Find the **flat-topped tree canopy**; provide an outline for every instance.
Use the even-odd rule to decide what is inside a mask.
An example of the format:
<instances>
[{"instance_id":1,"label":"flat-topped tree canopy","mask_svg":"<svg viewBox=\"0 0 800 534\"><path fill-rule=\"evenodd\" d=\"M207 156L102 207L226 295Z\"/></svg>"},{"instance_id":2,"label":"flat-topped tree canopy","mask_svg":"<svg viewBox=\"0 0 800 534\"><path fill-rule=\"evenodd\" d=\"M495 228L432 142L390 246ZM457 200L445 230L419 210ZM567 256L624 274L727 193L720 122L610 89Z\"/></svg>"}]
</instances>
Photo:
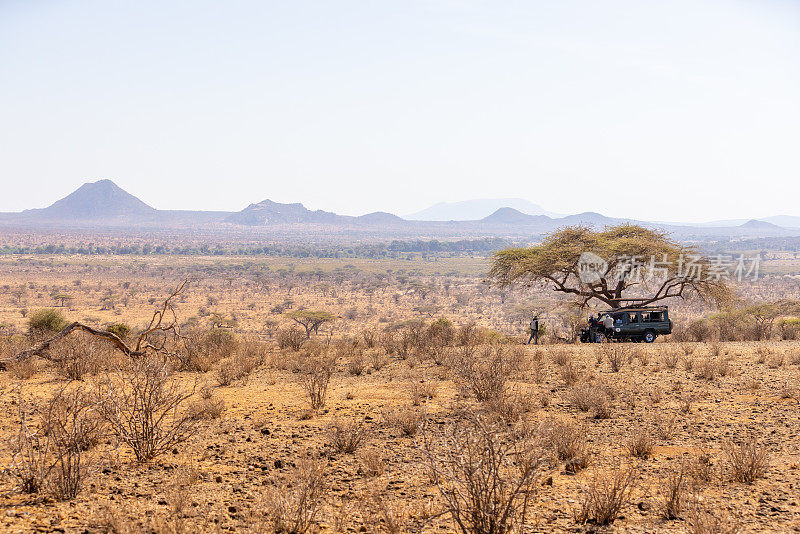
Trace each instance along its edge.
<instances>
[{"instance_id":1,"label":"flat-topped tree canopy","mask_svg":"<svg viewBox=\"0 0 800 534\"><path fill-rule=\"evenodd\" d=\"M287 316L302 326L305 330L308 339L313 331L316 333L322 324L335 320L337 316L329 312L322 310L297 310L287 314Z\"/></svg>"},{"instance_id":2,"label":"flat-topped tree canopy","mask_svg":"<svg viewBox=\"0 0 800 534\"><path fill-rule=\"evenodd\" d=\"M693 296L719 304L730 299L732 294L725 277L719 275L719 268L694 248L674 241L665 233L631 224L625 224L598 231L586 226L574 226L566 227L546 236L540 245L527 248L510 248L495 252L489 277L503 286L519 283L528 284L537 283L552 287L556 291L578 297L582 306L595 299L613 308L620 308L623 297L630 289L642 295L637 304L642 306L673 297L685 298Z\"/></svg>"}]
</instances>

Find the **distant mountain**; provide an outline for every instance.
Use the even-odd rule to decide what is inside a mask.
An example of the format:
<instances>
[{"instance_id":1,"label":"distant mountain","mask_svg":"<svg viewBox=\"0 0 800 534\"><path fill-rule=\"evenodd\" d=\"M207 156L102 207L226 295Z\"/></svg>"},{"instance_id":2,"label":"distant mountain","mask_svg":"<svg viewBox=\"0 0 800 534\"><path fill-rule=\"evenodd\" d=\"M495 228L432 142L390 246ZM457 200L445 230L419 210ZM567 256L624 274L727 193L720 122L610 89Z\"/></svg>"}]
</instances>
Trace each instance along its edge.
<instances>
[{"instance_id":1,"label":"distant mountain","mask_svg":"<svg viewBox=\"0 0 800 534\"><path fill-rule=\"evenodd\" d=\"M120 188L109 179L84 184L72 193L48 207L13 213L0 213L0 227L57 229L65 228L88 230L113 228L117 231L145 231L172 229L182 229L227 235L278 236L318 235L327 238L334 235L342 239L390 239L401 238L424 239L494 237L532 240L563 226L584 225L599 228L629 222L663 230L683 239L699 239L731 237L800 236L800 217L784 215L759 219L719 221L702 224L647 222L608 217L594 211L564 216L550 216L539 207L520 199L479 200L438 204L411 217L422 216L431 220L407 220L387 212L375 212L355 217L319 210L310 210L300 203L282 203L266 200L248 206L240 212L168 210L157 210Z\"/></svg>"},{"instance_id":2,"label":"distant mountain","mask_svg":"<svg viewBox=\"0 0 800 534\"><path fill-rule=\"evenodd\" d=\"M772 230L781 229L781 227L777 225L770 222L752 219L740 225L741 228L755 229Z\"/></svg>"},{"instance_id":3,"label":"distant mountain","mask_svg":"<svg viewBox=\"0 0 800 534\"><path fill-rule=\"evenodd\" d=\"M157 211L136 197L128 193L119 187L111 180L105 179L90 183L85 183L72 193L46 208L25 210L22 215L27 218L46 220L73 221L99 221L132 217L152 217Z\"/></svg>"},{"instance_id":4,"label":"distant mountain","mask_svg":"<svg viewBox=\"0 0 800 534\"><path fill-rule=\"evenodd\" d=\"M403 217L409 220L432 221L457 221L480 220L492 214L501 208L512 208L519 212L529 215L546 215L552 217L561 216L547 211L541 207L526 200L517 198L508 199L478 199L455 202L443 202L435 204L421 211Z\"/></svg>"},{"instance_id":5,"label":"distant mountain","mask_svg":"<svg viewBox=\"0 0 800 534\"><path fill-rule=\"evenodd\" d=\"M270 200L265 200L255 204L251 204L244 209L228 216L224 222L252 226L275 224L308 223L331 223L344 222L347 218L333 213L320 210L312 211L307 209L300 203L285 204L274 202Z\"/></svg>"},{"instance_id":6,"label":"distant mountain","mask_svg":"<svg viewBox=\"0 0 800 534\"><path fill-rule=\"evenodd\" d=\"M581 225L601 227L611 225L619 224L623 222L641 223L638 221L632 221L621 219L608 217L596 212L582 212L584 213L566 216L558 220L561 225Z\"/></svg>"},{"instance_id":7,"label":"distant mountain","mask_svg":"<svg viewBox=\"0 0 800 534\"><path fill-rule=\"evenodd\" d=\"M544 215L530 215L509 207L504 207L497 210L490 215L480 220L484 223L495 224L526 225L549 222L553 219Z\"/></svg>"}]
</instances>

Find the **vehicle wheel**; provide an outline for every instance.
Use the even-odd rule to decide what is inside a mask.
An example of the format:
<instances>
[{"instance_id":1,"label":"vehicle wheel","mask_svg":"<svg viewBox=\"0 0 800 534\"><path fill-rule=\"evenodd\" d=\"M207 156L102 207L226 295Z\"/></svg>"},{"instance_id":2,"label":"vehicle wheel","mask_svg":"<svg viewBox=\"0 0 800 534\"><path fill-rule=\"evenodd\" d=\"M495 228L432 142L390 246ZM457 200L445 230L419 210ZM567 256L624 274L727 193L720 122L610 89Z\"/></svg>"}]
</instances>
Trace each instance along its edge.
<instances>
[{"instance_id":1,"label":"vehicle wheel","mask_svg":"<svg viewBox=\"0 0 800 534\"><path fill-rule=\"evenodd\" d=\"M649 330L644 333L642 340L646 343L651 343L655 341L656 335L654 331L650 330Z\"/></svg>"}]
</instances>

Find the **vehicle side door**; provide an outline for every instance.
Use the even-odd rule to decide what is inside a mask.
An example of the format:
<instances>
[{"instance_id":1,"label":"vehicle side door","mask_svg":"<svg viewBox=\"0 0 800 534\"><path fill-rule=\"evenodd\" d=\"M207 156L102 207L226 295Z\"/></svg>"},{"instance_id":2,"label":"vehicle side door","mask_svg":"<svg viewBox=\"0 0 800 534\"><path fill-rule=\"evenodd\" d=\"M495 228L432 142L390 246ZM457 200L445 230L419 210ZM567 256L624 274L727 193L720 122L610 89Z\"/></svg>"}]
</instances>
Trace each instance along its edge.
<instances>
[{"instance_id":1,"label":"vehicle side door","mask_svg":"<svg viewBox=\"0 0 800 534\"><path fill-rule=\"evenodd\" d=\"M633 312L629 312L628 323L628 331L631 336L639 336L643 334L645 328L643 324L642 319L640 312L636 311L631 311Z\"/></svg>"}]
</instances>

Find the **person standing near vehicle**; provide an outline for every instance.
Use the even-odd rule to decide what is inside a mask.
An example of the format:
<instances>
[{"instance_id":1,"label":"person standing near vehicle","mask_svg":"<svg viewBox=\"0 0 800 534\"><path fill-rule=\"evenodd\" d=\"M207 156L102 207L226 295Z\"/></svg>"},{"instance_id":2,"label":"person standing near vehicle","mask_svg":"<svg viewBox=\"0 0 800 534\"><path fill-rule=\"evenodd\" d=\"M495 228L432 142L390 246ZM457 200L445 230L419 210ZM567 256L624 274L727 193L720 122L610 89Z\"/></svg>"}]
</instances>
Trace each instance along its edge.
<instances>
[{"instance_id":1,"label":"person standing near vehicle","mask_svg":"<svg viewBox=\"0 0 800 534\"><path fill-rule=\"evenodd\" d=\"M538 315L535 315L531 321L529 326L530 328L530 336L527 342L528 346L531 342L532 339L536 345L538 345L539 329L539 324Z\"/></svg>"},{"instance_id":2,"label":"person standing near vehicle","mask_svg":"<svg viewBox=\"0 0 800 534\"><path fill-rule=\"evenodd\" d=\"M603 319L603 325L607 339L613 337L613 328L614 322L612 317L607 313Z\"/></svg>"}]
</instances>

